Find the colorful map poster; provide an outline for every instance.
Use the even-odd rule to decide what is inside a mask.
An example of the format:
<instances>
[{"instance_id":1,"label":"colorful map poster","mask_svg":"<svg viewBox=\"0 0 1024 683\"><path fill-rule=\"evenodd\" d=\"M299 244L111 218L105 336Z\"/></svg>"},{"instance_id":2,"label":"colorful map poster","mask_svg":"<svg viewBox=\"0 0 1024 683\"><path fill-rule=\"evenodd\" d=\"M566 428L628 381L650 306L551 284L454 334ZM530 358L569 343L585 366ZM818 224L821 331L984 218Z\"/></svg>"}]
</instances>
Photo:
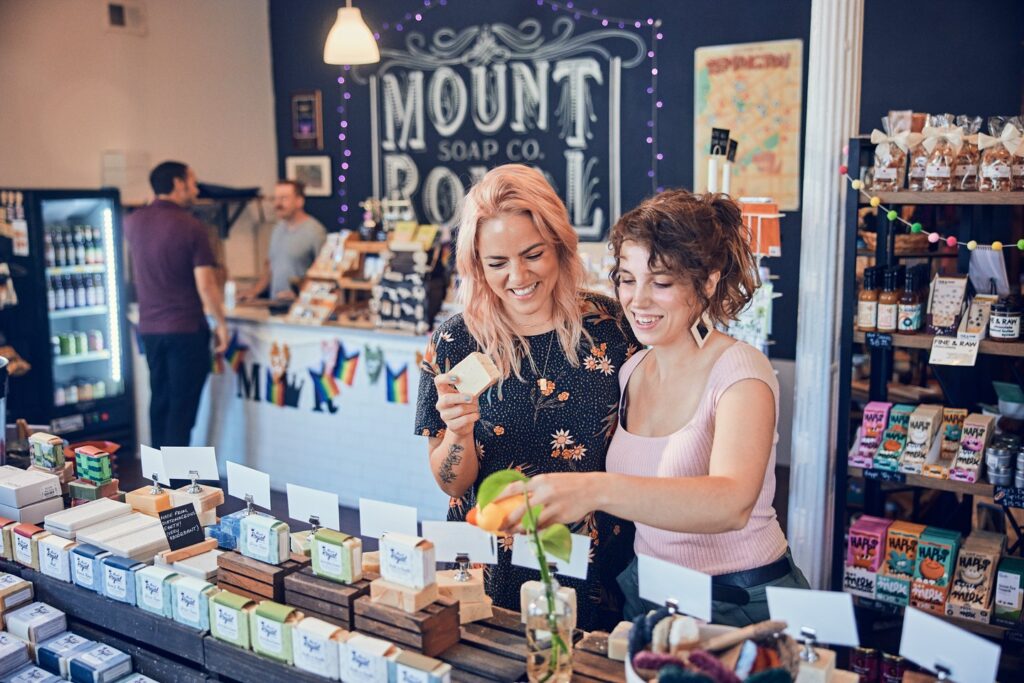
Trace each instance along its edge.
<instances>
[{"instance_id":1,"label":"colorful map poster","mask_svg":"<svg viewBox=\"0 0 1024 683\"><path fill-rule=\"evenodd\" d=\"M736 160L732 167L731 194L735 197L770 197L776 200L781 210L798 210L800 202L800 146L802 99L802 64L803 44L800 39L698 48L695 52L694 181L696 191L707 189L707 165L712 127L729 129L738 146Z\"/></svg>"}]
</instances>

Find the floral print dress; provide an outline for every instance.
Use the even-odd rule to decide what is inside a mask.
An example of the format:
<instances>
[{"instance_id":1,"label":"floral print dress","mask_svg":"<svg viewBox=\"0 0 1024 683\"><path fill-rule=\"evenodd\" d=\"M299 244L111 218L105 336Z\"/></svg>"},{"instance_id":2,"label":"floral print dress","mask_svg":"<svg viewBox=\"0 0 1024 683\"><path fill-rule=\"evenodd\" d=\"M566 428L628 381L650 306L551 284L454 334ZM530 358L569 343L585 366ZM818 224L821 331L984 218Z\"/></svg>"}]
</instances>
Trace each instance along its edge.
<instances>
[{"instance_id":1,"label":"floral print dress","mask_svg":"<svg viewBox=\"0 0 1024 683\"><path fill-rule=\"evenodd\" d=\"M619 397L618 369L639 348L616 301L597 294L585 294L581 300L585 332L578 354L578 367L571 366L553 332L527 337L536 370L524 359L521 370L523 382L513 375L480 396L480 419L475 426L476 453L481 463L477 483L464 497L450 500L448 521L462 521L475 503L475 489L488 474L513 467L530 476L546 473L604 471L607 447L616 428ZM633 524L597 511L569 528L575 533L592 537L587 580L581 580L559 575L558 581L576 590L579 627L586 630L611 629L621 618L622 596L615 579L633 557ZM450 369L470 353L479 350L460 314L441 324L432 337L422 361L416 421L416 434L443 438L445 426L435 409L437 394L433 377ZM485 575L486 587L496 606L519 611L520 584L540 577L537 571L511 565L513 538L500 539L498 564L488 568Z\"/></svg>"}]
</instances>

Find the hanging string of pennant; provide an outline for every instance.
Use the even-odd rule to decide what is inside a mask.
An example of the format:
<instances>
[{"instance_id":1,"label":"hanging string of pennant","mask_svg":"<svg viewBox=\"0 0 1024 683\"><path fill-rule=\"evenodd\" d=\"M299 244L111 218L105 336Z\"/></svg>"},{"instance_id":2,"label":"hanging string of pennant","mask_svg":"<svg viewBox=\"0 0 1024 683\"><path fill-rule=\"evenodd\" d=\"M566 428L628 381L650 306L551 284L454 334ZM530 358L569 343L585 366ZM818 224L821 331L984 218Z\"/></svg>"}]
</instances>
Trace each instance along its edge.
<instances>
[{"instance_id":1,"label":"hanging string of pennant","mask_svg":"<svg viewBox=\"0 0 1024 683\"><path fill-rule=\"evenodd\" d=\"M910 233L917 234L926 232L921 223L917 222L912 223L904 219L895 209L882 205L880 198L869 193L861 180L849 176L847 165L841 165L839 169L840 173L847 181L851 188L867 198L870 206L884 212L887 219L891 222L899 223L906 227ZM952 235L945 236L935 231L927 231L927 238L930 243L935 244L942 242L951 248L964 247L970 251L980 248L1001 252L1005 245L999 241L995 241L990 244L979 244L976 240L962 241ZM1024 251L1024 239L1019 239L1014 246L1019 250Z\"/></svg>"}]
</instances>

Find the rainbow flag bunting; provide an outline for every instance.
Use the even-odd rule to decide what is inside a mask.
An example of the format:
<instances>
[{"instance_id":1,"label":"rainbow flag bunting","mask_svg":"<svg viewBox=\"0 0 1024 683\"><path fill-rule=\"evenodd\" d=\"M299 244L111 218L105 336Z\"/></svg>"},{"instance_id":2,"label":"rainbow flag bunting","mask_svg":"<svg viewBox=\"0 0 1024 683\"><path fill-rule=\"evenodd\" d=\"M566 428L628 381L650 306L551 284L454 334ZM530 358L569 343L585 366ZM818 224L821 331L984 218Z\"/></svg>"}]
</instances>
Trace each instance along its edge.
<instances>
[{"instance_id":1,"label":"rainbow flag bunting","mask_svg":"<svg viewBox=\"0 0 1024 683\"><path fill-rule=\"evenodd\" d=\"M211 359L211 370L213 375L220 375L224 373L225 369L225 363L223 354L217 353L213 353Z\"/></svg>"},{"instance_id":2,"label":"rainbow flag bunting","mask_svg":"<svg viewBox=\"0 0 1024 683\"><path fill-rule=\"evenodd\" d=\"M285 406L285 383L284 379L275 382L268 371L267 394L267 401L272 404L279 406Z\"/></svg>"},{"instance_id":3,"label":"rainbow flag bunting","mask_svg":"<svg viewBox=\"0 0 1024 683\"><path fill-rule=\"evenodd\" d=\"M343 345L339 342L337 357L334 369L333 378L344 383L348 386L352 386L354 382L360 353L358 351L350 356L347 356Z\"/></svg>"},{"instance_id":4,"label":"rainbow flag bunting","mask_svg":"<svg viewBox=\"0 0 1024 683\"><path fill-rule=\"evenodd\" d=\"M245 354L248 349L246 345L239 343L237 329L233 334L223 355L225 361L229 364L233 371L237 372L241 369Z\"/></svg>"},{"instance_id":5,"label":"rainbow flag bunting","mask_svg":"<svg viewBox=\"0 0 1024 683\"><path fill-rule=\"evenodd\" d=\"M336 398L340 393L340 389L334 377L323 369L316 371L310 369L309 372L312 379L314 388L316 392L316 398L318 403Z\"/></svg>"},{"instance_id":6,"label":"rainbow flag bunting","mask_svg":"<svg viewBox=\"0 0 1024 683\"><path fill-rule=\"evenodd\" d=\"M387 401L391 403L409 404L408 377L408 364L405 364L398 372L394 372L389 365L387 368Z\"/></svg>"}]
</instances>

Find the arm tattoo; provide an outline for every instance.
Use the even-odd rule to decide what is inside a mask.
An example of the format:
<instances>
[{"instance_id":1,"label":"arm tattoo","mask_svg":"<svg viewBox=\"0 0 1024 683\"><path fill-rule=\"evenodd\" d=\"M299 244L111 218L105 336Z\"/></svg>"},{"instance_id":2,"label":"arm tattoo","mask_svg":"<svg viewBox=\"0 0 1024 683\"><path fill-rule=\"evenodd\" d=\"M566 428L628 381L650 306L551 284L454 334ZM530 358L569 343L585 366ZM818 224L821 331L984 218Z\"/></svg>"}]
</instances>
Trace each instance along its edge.
<instances>
[{"instance_id":1,"label":"arm tattoo","mask_svg":"<svg viewBox=\"0 0 1024 683\"><path fill-rule=\"evenodd\" d=\"M448 452L439 468L438 477L443 484L450 484L456 479L457 475L452 469L461 463L463 458L462 454L464 447L458 444L453 444L449 446Z\"/></svg>"}]
</instances>

